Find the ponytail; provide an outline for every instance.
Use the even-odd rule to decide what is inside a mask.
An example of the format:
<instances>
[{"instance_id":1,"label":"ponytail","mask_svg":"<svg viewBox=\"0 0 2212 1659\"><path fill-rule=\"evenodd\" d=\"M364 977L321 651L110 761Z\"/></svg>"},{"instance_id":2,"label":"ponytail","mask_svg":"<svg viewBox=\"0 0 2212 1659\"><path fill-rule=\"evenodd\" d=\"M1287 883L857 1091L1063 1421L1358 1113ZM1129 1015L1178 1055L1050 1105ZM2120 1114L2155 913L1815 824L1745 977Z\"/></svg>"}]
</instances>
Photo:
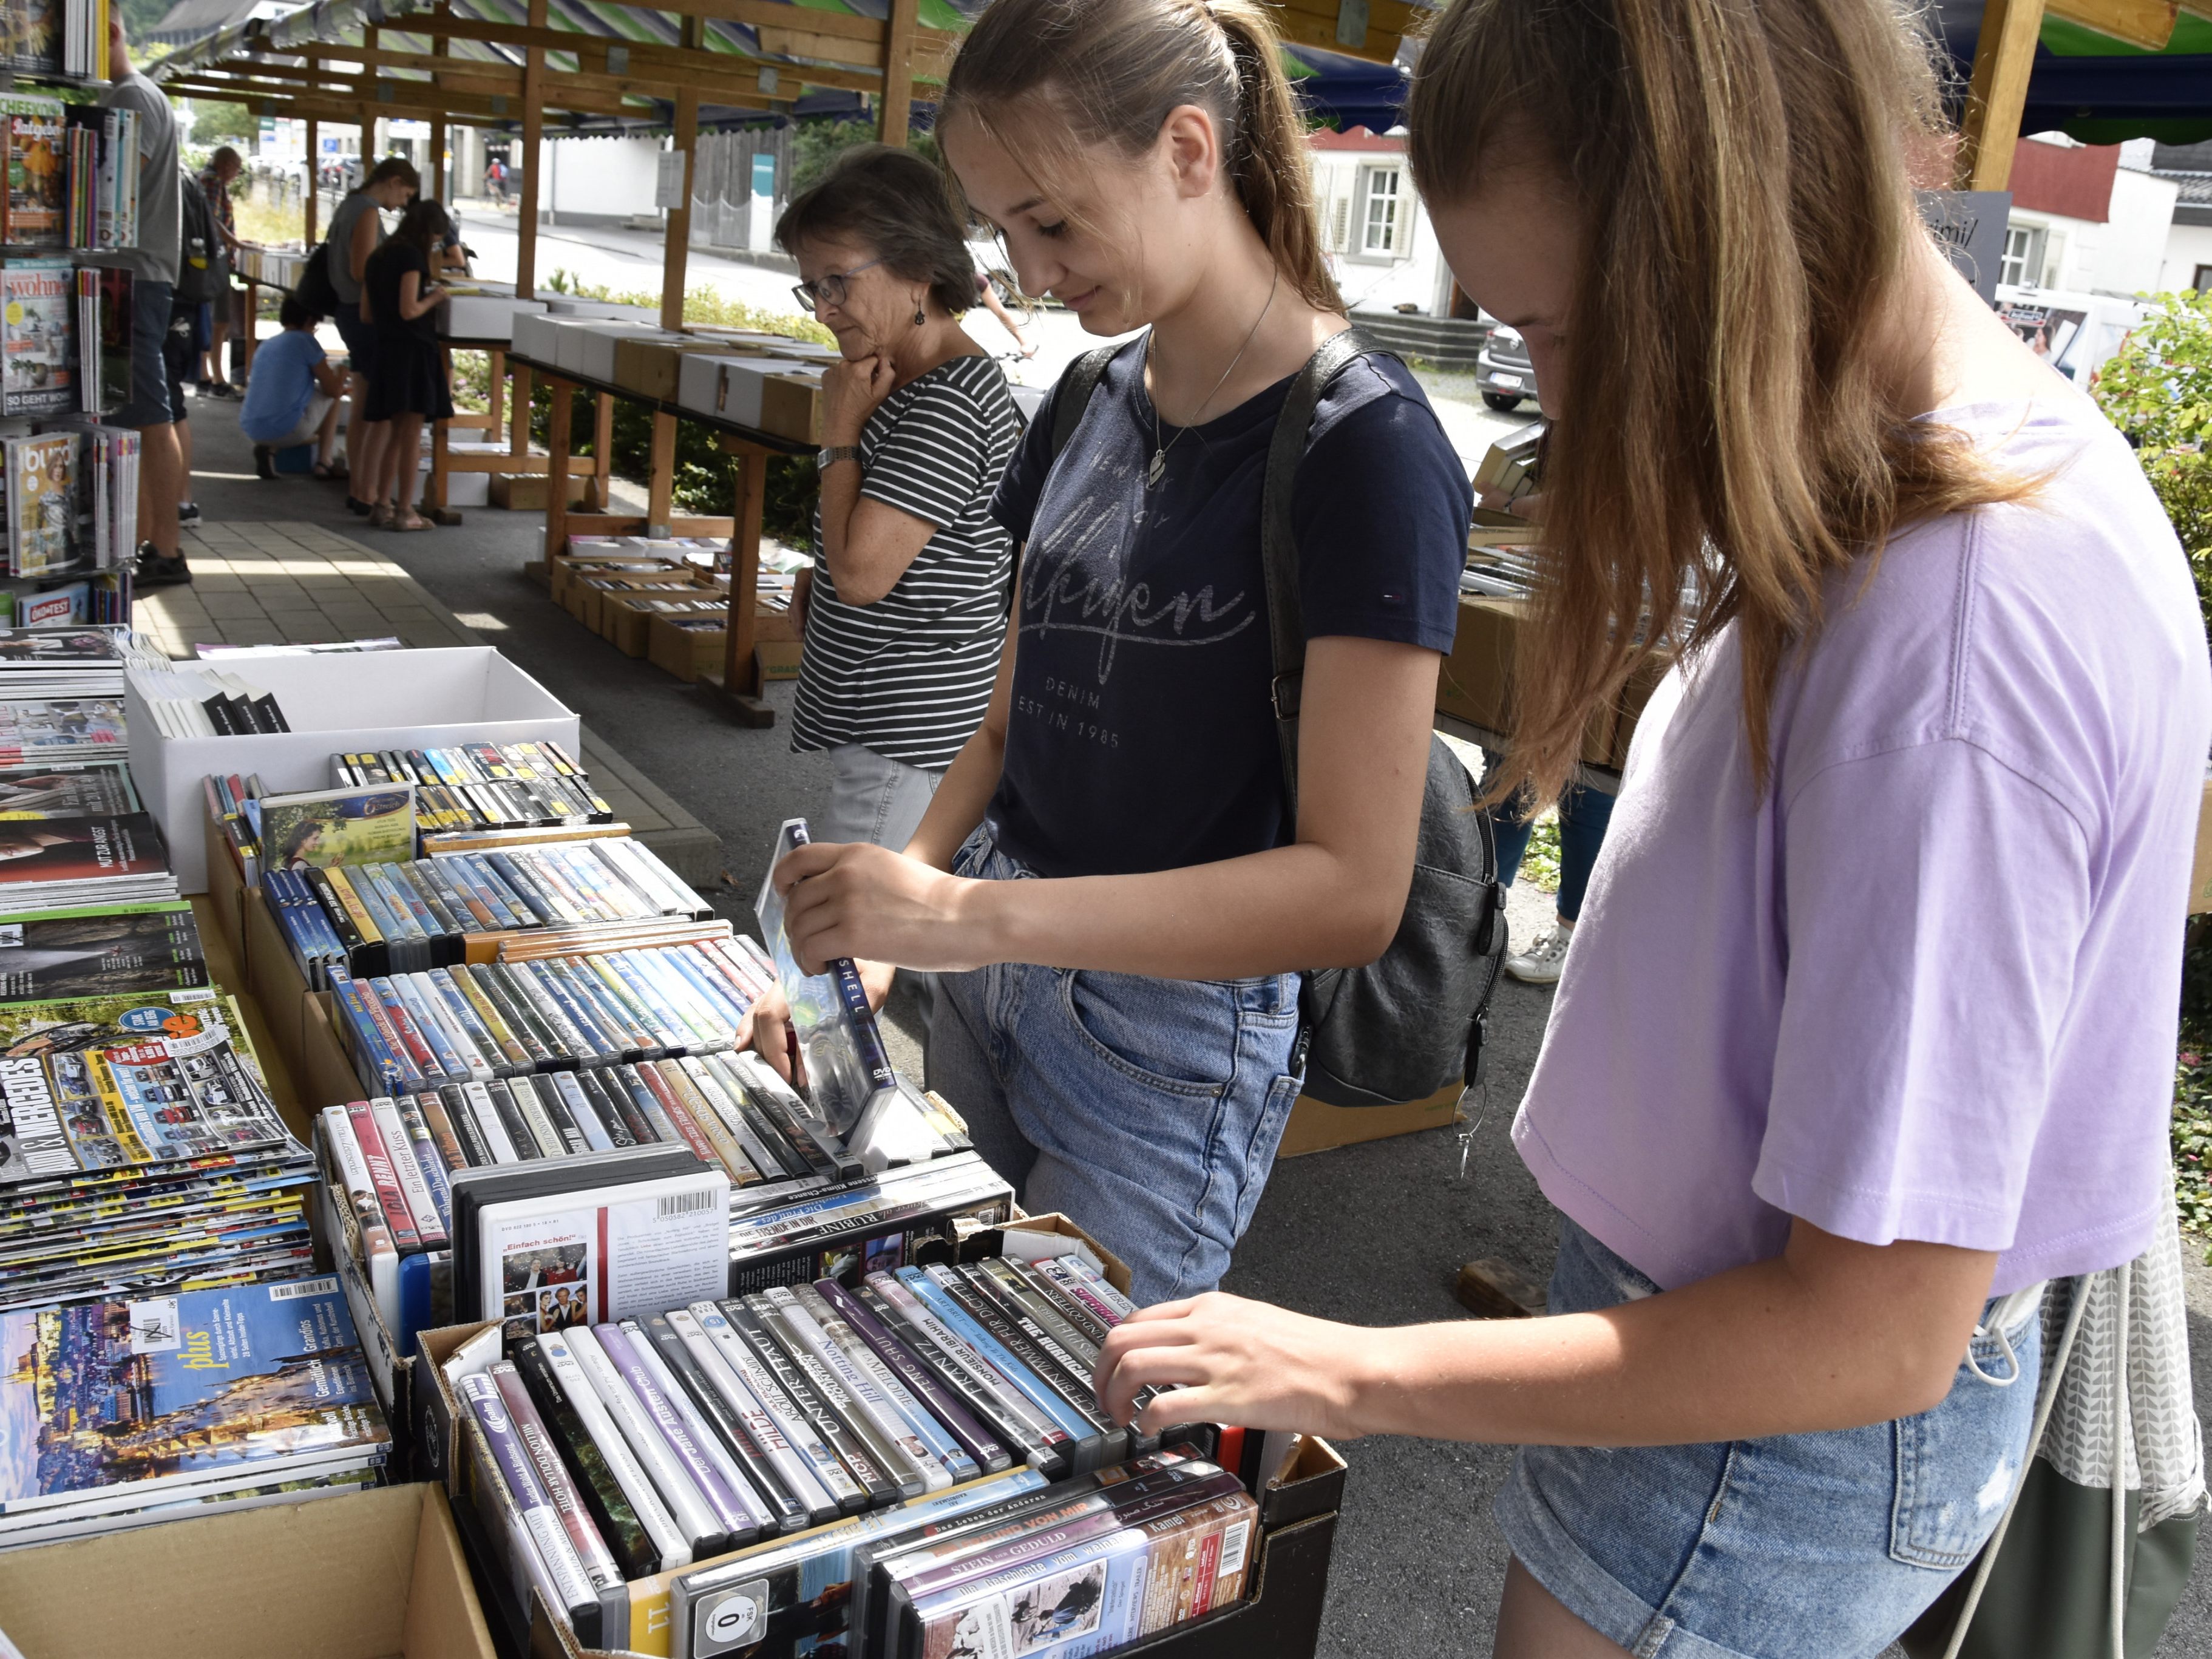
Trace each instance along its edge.
<instances>
[{"instance_id":1,"label":"ponytail","mask_svg":"<svg viewBox=\"0 0 2212 1659\"><path fill-rule=\"evenodd\" d=\"M1278 34L1261 0L992 0L965 39L947 76L939 125L960 115L993 133L1028 115L1018 151L1076 164L1076 156L1052 156L1054 143L1110 146L1134 157L1151 149L1170 111L1188 105L1206 110L1222 138L1224 164L1236 196L1291 288L1317 309L1341 312L1343 305L1322 252L1302 111L1281 67Z\"/></svg>"}]
</instances>

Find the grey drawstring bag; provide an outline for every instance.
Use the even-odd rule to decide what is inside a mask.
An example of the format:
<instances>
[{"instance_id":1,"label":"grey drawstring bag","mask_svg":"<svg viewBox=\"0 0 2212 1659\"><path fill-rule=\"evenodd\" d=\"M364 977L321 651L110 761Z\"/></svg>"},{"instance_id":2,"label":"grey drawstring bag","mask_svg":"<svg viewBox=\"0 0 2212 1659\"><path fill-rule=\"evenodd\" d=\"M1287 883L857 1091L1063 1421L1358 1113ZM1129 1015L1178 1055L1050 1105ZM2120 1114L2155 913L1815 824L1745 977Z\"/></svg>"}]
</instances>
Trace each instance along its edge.
<instances>
[{"instance_id":1,"label":"grey drawstring bag","mask_svg":"<svg viewBox=\"0 0 2212 1659\"><path fill-rule=\"evenodd\" d=\"M2193 1402L2177 1210L2168 1173L2160 1231L2148 1252L2118 1267L2053 1284L2043 1307L2045 1366L2025 1469L1996 1531L1977 1560L1900 1640L1911 1659L2149 1659L2190 1575L2205 1492L2201 1432Z\"/></svg>"}]
</instances>

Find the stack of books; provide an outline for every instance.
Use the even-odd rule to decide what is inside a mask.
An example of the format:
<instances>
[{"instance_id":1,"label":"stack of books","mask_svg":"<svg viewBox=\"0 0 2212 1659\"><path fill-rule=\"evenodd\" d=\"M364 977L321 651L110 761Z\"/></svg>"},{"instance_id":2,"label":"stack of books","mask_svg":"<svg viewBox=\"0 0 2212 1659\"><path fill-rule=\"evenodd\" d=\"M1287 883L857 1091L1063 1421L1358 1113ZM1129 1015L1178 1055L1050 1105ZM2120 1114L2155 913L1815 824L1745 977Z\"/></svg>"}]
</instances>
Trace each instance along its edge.
<instances>
[{"instance_id":1,"label":"stack of books","mask_svg":"<svg viewBox=\"0 0 2212 1659\"><path fill-rule=\"evenodd\" d=\"M206 668L171 667L133 668L131 683L147 704L162 736L172 738L280 733L291 730L273 694L234 675Z\"/></svg>"}]
</instances>

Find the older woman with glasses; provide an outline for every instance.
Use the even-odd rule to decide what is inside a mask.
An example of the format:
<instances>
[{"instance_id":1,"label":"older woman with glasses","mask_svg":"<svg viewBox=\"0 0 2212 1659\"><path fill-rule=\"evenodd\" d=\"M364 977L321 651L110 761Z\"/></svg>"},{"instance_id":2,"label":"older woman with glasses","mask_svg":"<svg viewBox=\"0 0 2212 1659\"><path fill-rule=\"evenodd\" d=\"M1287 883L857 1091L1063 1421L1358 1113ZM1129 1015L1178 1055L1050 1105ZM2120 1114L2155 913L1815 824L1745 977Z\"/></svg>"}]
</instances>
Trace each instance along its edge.
<instances>
[{"instance_id":1,"label":"older woman with glasses","mask_svg":"<svg viewBox=\"0 0 2212 1659\"><path fill-rule=\"evenodd\" d=\"M805 638L793 731L793 751L828 750L835 769L831 811L815 839L905 848L946 768L982 720L998 672L1013 556L1009 537L988 510L1020 428L1002 371L963 331L956 314L975 303L972 263L936 170L908 151L871 146L848 153L826 179L793 201L776 227L776 240L800 264L799 301L834 333L845 359L825 375L815 565L799 579L797 610Z\"/></svg>"}]
</instances>

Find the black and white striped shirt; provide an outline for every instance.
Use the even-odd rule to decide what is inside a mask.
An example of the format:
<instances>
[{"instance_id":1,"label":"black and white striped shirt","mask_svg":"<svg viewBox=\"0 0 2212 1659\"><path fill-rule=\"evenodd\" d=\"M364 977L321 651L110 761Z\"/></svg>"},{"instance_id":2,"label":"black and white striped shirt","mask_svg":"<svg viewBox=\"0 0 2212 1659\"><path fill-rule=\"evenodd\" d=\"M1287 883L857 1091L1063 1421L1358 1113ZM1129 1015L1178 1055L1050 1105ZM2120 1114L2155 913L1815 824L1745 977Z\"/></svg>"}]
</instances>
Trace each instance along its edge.
<instances>
[{"instance_id":1,"label":"black and white striped shirt","mask_svg":"<svg viewBox=\"0 0 2212 1659\"><path fill-rule=\"evenodd\" d=\"M1000 367L988 356L965 356L951 360L893 392L863 428L861 495L927 521L938 531L884 598L866 607L840 602L821 548L819 512L816 514L814 577L793 727L794 752L856 743L906 763L934 769L949 765L986 714L1003 645L1012 553L1011 538L988 510L1018 438L1019 422Z\"/></svg>"}]
</instances>

